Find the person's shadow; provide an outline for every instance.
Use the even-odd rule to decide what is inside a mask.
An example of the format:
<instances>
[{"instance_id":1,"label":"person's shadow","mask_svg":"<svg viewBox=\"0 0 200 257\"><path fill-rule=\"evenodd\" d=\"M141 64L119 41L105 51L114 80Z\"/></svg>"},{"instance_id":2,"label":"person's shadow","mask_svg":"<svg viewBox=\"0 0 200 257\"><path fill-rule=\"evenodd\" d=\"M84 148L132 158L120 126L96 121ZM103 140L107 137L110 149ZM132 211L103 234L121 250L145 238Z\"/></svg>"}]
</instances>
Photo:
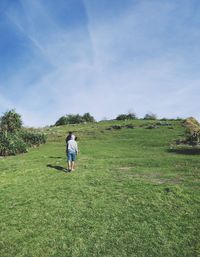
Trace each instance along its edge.
<instances>
[{"instance_id":1,"label":"person's shadow","mask_svg":"<svg viewBox=\"0 0 200 257\"><path fill-rule=\"evenodd\" d=\"M67 169L61 166L48 164L46 166L50 168L52 168L60 171L67 172Z\"/></svg>"}]
</instances>

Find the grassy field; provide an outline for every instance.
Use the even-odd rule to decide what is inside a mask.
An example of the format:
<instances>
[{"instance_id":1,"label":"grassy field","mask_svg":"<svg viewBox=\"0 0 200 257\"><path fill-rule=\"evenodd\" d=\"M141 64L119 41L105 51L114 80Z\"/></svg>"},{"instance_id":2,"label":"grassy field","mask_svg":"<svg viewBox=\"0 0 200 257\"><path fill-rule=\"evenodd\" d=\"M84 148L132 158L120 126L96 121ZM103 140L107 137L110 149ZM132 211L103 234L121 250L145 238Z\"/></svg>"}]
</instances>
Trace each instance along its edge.
<instances>
[{"instance_id":1,"label":"grassy field","mask_svg":"<svg viewBox=\"0 0 200 257\"><path fill-rule=\"evenodd\" d=\"M47 128L48 142L39 148L32 149L26 154L0 159L0 257L93 257L194 257L200 256L199 224L200 208L200 193L199 189L200 155L181 154L169 151L171 142L183 135L184 130L179 121L170 121L171 126L160 126L155 129L146 129L151 122L137 120L130 122L120 122L112 121L90 124ZM79 138L80 153L78 157L76 172L66 173L65 139L66 133L72 129ZM108 129L114 125L124 125L122 129ZM126 128L126 124L132 124L135 128Z\"/></svg>"}]
</instances>

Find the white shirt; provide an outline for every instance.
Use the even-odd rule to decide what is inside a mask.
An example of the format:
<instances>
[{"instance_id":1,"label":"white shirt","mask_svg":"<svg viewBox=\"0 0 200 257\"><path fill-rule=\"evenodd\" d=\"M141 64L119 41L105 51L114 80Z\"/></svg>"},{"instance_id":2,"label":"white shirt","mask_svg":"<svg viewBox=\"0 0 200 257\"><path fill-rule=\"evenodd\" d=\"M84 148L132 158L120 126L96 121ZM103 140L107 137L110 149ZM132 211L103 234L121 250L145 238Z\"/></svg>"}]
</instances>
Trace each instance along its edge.
<instances>
[{"instance_id":1,"label":"white shirt","mask_svg":"<svg viewBox=\"0 0 200 257\"><path fill-rule=\"evenodd\" d=\"M76 141L72 139L68 141L68 150L75 151L73 152L78 152L78 146Z\"/></svg>"}]
</instances>

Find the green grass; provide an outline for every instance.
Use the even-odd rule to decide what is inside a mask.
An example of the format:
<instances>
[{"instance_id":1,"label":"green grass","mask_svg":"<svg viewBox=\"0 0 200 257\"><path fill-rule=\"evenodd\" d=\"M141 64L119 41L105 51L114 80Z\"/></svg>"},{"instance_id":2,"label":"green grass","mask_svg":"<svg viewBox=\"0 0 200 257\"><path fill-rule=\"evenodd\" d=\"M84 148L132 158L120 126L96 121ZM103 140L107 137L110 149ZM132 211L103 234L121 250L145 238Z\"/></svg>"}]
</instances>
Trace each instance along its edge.
<instances>
[{"instance_id":1,"label":"green grass","mask_svg":"<svg viewBox=\"0 0 200 257\"><path fill-rule=\"evenodd\" d=\"M7 257L88 257L93 256L98 257L193 257L200 256L199 234L200 228L199 222L200 204L199 182L200 162L199 155L194 155L169 151L171 142L184 135L184 130L179 121L171 121L171 126L161 126L155 129L146 129L147 125L156 122L136 120L132 122L109 122L72 126L65 126L46 129L49 138L47 144L31 150L26 154L0 159L0 228L0 257ZM68 130L73 130L78 137L80 152L77 162L77 170L73 173L67 173L62 170L66 167L65 146L65 137ZM135 125L134 129L123 128L119 130L106 130L113 125L125 125L131 123Z\"/></svg>"}]
</instances>

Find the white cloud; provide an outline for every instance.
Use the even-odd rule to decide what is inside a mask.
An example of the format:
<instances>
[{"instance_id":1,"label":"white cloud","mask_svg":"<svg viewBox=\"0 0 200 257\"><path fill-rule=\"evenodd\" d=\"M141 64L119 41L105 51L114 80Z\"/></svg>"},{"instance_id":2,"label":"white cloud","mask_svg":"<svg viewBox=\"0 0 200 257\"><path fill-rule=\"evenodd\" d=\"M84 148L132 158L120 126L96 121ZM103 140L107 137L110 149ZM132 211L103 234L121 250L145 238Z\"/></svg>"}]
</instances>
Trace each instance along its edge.
<instances>
[{"instance_id":1,"label":"white cloud","mask_svg":"<svg viewBox=\"0 0 200 257\"><path fill-rule=\"evenodd\" d=\"M113 118L119 114L132 109L140 116L150 111L157 113L159 117L198 116L199 103L196 98L199 92L198 79L193 80L193 73L189 72L187 62L189 53L182 54L184 50L178 50L175 41L172 45L168 40L169 26L174 19L173 12L176 6L170 1L161 4L157 1L139 1L137 5L132 4L118 15L107 16L103 19L96 15L98 11L91 1L84 0L88 22L87 27L79 27L63 30L40 1L22 1L24 12L23 16L19 11L10 9L8 15L17 29L31 41L33 53L33 59L20 73L12 74L12 78L7 80L7 85L21 91L21 95L15 101L16 110L21 112L26 125L38 126L52 124L61 116L68 113L78 113L91 112L98 120L104 117ZM10 106L5 99L3 106ZM191 36L199 33L193 30ZM37 71L41 68L42 72Z\"/></svg>"}]
</instances>

